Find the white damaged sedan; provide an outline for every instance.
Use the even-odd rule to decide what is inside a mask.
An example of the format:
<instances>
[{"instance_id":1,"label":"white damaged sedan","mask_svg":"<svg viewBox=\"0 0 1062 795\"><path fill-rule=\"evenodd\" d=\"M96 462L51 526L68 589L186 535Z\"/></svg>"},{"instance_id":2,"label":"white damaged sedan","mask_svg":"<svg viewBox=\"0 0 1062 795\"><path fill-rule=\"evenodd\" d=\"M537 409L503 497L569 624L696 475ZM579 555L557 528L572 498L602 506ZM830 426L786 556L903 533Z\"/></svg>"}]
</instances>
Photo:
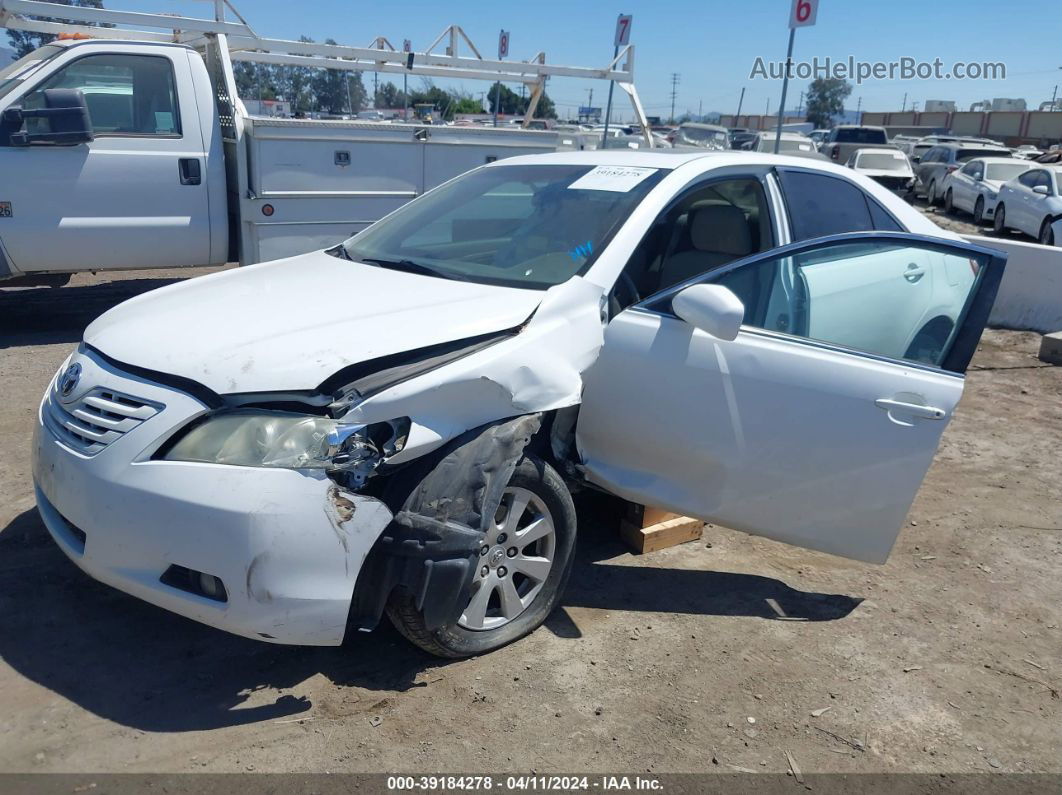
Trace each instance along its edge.
<instances>
[{"instance_id":1,"label":"white damaged sedan","mask_svg":"<svg viewBox=\"0 0 1062 795\"><path fill-rule=\"evenodd\" d=\"M187 281L128 300L96 320L50 384L39 409L33 476L40 515L57 544L88 575L168 610L243 636L290 644L339 645L349 629L372 629L386 612L406 638L436 654L454 657L486 652L535 630L558 603L573 560L577 527L570 489L584 486L763 536L866 561L884 562L962 393L963 381L1003 272L1003 254L960 242L865 176L831 164L755 153L661 153L602 151L513 158L481 167L435 189L334 248Z\"/></svg>"}]
</instances>

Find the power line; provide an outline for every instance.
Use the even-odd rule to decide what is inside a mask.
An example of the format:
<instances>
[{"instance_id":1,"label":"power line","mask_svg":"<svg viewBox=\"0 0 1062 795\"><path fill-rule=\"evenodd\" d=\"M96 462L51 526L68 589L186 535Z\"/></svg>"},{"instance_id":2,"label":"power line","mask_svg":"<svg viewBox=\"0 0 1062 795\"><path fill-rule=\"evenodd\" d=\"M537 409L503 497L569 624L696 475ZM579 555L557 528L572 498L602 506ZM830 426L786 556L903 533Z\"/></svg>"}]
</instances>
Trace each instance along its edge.
<instances>
[{"instance_id":1,"label":"power line","mask_svg":"<svg viewBox=\"0 0 1062 795\"><path fill-rule=\"evenodd\" d=\"M669 120L670 122L674 122L675 118L674 112L677 93L677 86L680 81L681 73L671 73L671 91L670 95L671 105L671 110Z\"/></svg>"}]
</instances>

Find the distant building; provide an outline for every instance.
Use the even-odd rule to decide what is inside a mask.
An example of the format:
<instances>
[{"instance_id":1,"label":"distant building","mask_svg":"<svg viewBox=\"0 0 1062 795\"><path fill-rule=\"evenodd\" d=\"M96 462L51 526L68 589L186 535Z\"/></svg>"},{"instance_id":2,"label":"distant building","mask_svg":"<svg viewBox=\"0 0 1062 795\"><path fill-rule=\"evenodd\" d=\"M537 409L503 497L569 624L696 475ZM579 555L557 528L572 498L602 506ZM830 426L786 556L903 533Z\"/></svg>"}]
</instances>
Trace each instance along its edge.
<instances>
[{"instance_id":1,"label":"distant building","mask_svg":"<svg viewBox=\"0 0 1062 795\"><path fill-rule=\"evenodd\" d=\"M289 118L291 115L291 103L283 100L270 100L242 99L248 114L254 116L260 116L282 118Z\"/></svg>"},{"instance_id":2,"label":"distant building","mask_svg":"<svg viewBox=\"0 0 1062 795\"><path fill-rule=\"evenodd\" d=\"M925 101L924 112L956 112L956 102L949 100L935 100L931 99Z\"/></svg>"},{"instance_id":3,"label":"distant building","mask_svg":"<svg viewBox=\"0 0 1062 795\"><path fill-rule=\"evenodd\" d=\"M993 111L1002 112L1021 112L1027 109L1025 100L1018 98L996 98L974 103L970 106L970 111L977 112Z\"/></svg>"}]
</instances>

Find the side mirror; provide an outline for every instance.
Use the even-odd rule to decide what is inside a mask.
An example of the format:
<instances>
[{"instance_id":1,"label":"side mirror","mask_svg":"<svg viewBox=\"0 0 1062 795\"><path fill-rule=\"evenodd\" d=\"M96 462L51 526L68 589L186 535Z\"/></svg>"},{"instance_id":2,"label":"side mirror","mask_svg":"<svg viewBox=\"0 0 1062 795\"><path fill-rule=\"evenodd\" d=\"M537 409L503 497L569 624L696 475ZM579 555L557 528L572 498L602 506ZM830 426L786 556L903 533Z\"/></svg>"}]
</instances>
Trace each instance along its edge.
<instances>
[{"instance_id":1,"label":"side mirror","mask_svg":"<svg viewBox=\"0 0 1062 795\"><path fill-rule=\"evenodd\" d=\"M47 120L49 132L13 132L9 135L12 146L25 146L37 143L49 143L59 145L70 145L94 141L94 135L88 108L83 93L78 89L45 89L43 93L45 102L45 108L26 110L16 107L6 109L3 114L3 126L16 129L22 126L25 119L38 118Z\"/></svg>"},{"instance_id":2,"label":"side mirror","mask_svg":"<svg viewBox=\"0 0 1062 795\"><path fill-rule=\"evenodd\" d=\"M1037 185L1032 189L1034 193L1045 196L1050 195L1050 190L1048 186L1042 185Z\"/></svg>"},{"instance_id":3,"label":"side mirror","mask_svg":"<svg viewBox=\"0 0 1062 795\"><path fill-rule=\"evenodd\" d=\"M734 293L724 286L715 284L695 284L681 291L672 300L672 309L681 319L719 339L731 341L736 338L744 317L744 306Z\"/></svg>"},{"instance_id":4,"label":"side mirror","mask_svg":"<svg viewBox=\"0 0 1062 795\"><path fill-rule=\"evenodd\" d=\"M921 158L920 156L916 155L915 155L911 157L911 159L912 163L916 164L920 162Z\"/></svg>"}]
</instances>

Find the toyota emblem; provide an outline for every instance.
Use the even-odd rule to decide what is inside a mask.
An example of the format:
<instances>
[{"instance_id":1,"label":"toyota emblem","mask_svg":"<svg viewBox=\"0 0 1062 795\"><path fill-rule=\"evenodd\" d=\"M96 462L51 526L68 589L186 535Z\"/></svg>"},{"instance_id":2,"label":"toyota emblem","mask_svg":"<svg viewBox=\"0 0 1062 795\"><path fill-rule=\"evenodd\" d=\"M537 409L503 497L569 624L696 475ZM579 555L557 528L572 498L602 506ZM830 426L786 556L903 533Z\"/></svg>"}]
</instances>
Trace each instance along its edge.
<instances>
[{"instance_id":1,"label":"toyota emblem","mask_svg":"<svg viewBox=\"0 0 1062 795\"><path fill-rule=\"evenodd\" d=\"M70 396L77 386L81 377L82 368L79 363L74 363L64 371L59 380L59 391L61 396L66 397Z\"/></svg>"}]
</instances>

